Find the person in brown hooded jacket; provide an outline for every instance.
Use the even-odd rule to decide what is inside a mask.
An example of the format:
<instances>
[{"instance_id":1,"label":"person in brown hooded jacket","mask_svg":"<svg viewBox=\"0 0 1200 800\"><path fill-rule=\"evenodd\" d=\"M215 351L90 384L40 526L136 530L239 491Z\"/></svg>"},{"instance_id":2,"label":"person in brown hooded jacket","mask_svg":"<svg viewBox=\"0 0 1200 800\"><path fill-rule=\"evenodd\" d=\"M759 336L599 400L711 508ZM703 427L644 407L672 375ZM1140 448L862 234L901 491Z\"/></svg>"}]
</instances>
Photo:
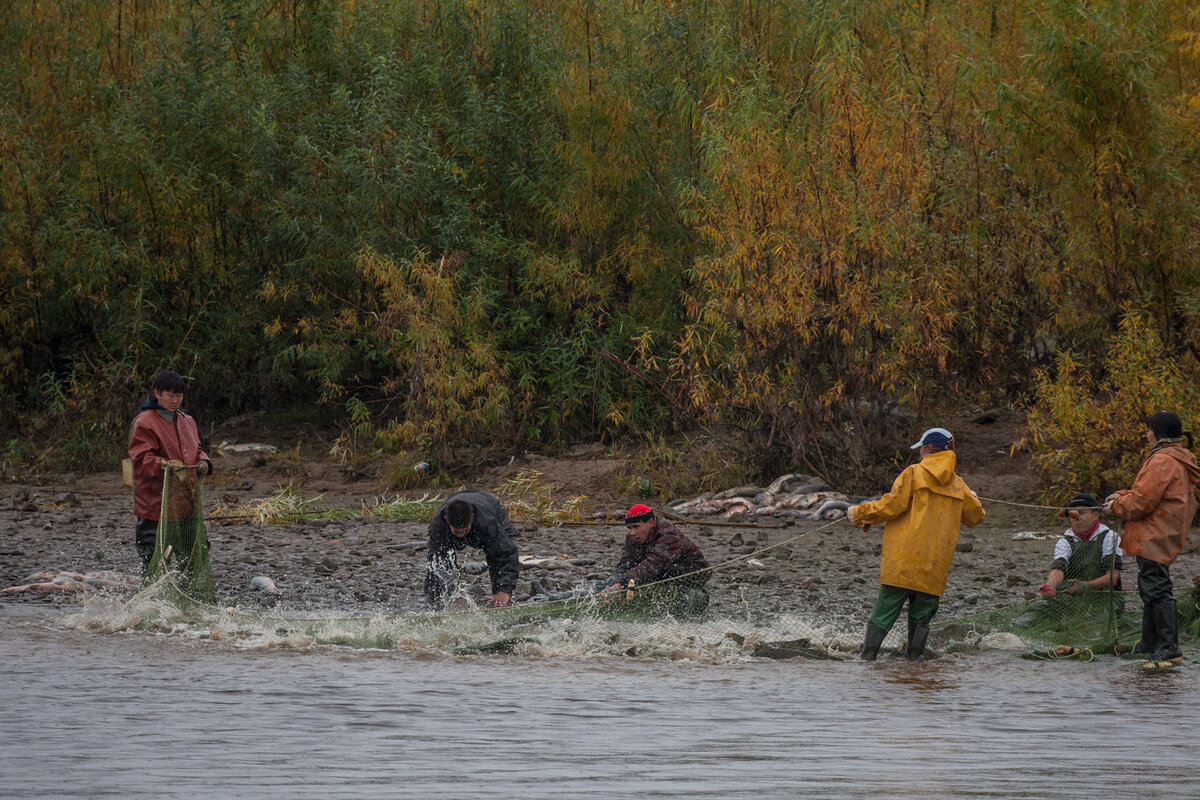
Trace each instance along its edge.
<instances>
[{"instance_id":1,"label":"person in brown hooded jacket","mask_svg":"<svg viewBox=\"0 0 1200 800\"><path fill-rule=\"evenodd\" d=\"M1137 557L1139 594L1143 602L1142 635L1133 652L1152 654L1156 662L1176 663L1183 659L1179 648L1176 604L1168 568L1184 548L1197 509L1194 488L1200 481L1200 469L1191 450L1192 436L1182 430L1181 420L1175 413L1162 411L1147 418L1145 436L1152 449L1140 467L1132 488L1115 492L1106 498L1105 509L1125 521L1121 544L1123 551ZM1182 443L1185 436L1189 445L1186 449Z\"/></svg>"}]
</instances>

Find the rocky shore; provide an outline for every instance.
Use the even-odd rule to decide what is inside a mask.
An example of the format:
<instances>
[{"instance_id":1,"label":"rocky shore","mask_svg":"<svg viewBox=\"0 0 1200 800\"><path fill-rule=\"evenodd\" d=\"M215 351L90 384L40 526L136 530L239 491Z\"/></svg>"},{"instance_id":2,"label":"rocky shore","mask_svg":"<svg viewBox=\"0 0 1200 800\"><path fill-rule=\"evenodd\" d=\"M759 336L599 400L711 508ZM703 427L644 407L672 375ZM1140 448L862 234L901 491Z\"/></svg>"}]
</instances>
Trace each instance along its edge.
<instances>
[{"instance_id":1,"label":"rocky shore","mask_svg":"<svg viewBox=\"0 0 1200 800\"><path fill-rule=\"evenodd\" d=\"M300 458L298 446L292 453L265 457L251 448L232 446L214 454L215 474L203 484L217 596L221 602L310 610L332 609L356 614L408 610L418 606L425 567L426 522L395 522L362 512L378 505L386 490L381 480L322 457ZM650 499L657 510L695 519L675 523L700 546L715 571L711 582L712 612L737 616L797 613L857 624L866 616L876 594L882 528L864 532L839 519L824 490L797 479L771 488L770 496L731 489L721 509ZM1048 571L1055 538L1066 524L1037 502L1037 485L1026 456L1011 449L1023 421L1012 412L992 410L949 421L959 443L959 472L983 499L989 518L961 535L939 617L950 618L1015 603L1032 596ZM133 545L132 494L117 470L34 483L0 483L0 588L22 585L31 575L47 571L139 573ZM526 599L534 577L548 591L563 591L611 573L625 533L620 523L547 524L513 514L525 562L514 599ZM618 511L639 498L614 492L613 476L624 464L599 447L583 447L557 457L526 455L479 474L473 485L489 489L536 474L556 494L551 502L582 502L586 521L597 511ZM285 490L314 505L341 513L281 524L256 523L230 514ZM72 603L74 591L0 593L0 603ZM1196 540L1171 570L1177 585L1188 586L1200 570ZM487 574L464 575L476 598L488 597ZM482 553L467 549L461 562L482 561ZM768 500L776 504L776 514L758 515ZM256 577L268 578L278 591L263 589ZM428 491L429 499L451 493L443 489Z\"/></svg>"},{"instance_id":2,"label":"rocky shore","mask_svg":"<svg viewBox=\"0 0 1200 800\"><path fill-rule=\"evenodd\" d=\"M353 614L416 608L426 563L424 522L395 522L368 515L281 524L255 524L245 519L221 519L211 511L207 525L218 597L223 602L300 609L336 609ZM876 593L881 528L864 532L841 521L789 517L738 523L722 520L677 523L718 567L711 582L714 613L734 614L802 613L850 621L863 618ZM132 498L119 475L93 474L42 485L0 484L0 588L21 585L30 575L45 571L138 573L138 564L132 541ZM988 521L962 534L940 616L948 618L1013 603L1030 596L1047 571L1058 523L1048 514L1019 505L990 504ZM546 525L517 518L518 545L526 561L515 598L527 597L533 577L549 591L565 590L609 573L619 553L624 529L617 523ZM281 480L251 456L235 455L218 459L218 471L207 488L206 507L225 507L273 492ZM362 508L378 498L377 486L356 493L354 483L335 483L330 466L312 462L287 480L299 493L338 508ZM75 592L24 592L0 596L0 602L72 603ZM1189 552L1172 572L1178 582L1191 581L1197 557ZM465 575L477 598L488 596L487 575ZM278 591L256 587L255 577L268 577ZM482 561L482 554L467 549L462 562Z\"/></svg>"}]
</instances>

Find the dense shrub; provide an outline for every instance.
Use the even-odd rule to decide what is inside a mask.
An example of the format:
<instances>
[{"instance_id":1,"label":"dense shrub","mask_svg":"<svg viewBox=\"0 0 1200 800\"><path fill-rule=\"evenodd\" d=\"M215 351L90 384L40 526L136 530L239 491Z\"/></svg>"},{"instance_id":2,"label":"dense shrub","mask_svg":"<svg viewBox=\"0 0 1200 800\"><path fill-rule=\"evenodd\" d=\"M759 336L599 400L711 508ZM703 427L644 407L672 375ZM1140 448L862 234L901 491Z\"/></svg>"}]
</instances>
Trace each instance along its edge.
<instances>
[{"instance_id":1,"label":"dense shrub","mask_svg":"<svg viewBox=\"0 0 1200 800\"><path fill-rule=\"evenodd\" d=\"M1028 419L1033 457L1044 479L1048 496L1062 497L1078 491L1090 491L1103 498L1113 490L1131 485L1140 463L1148 452L1144 436L1147 417L1163 409L1180 414L1186 429L1197 430L1200 393L1194 378L1183 373L1177 360L1179 354L1169 351L1145 314L1133 311L1124 318L1118 333L1111 337L1099 369L1090 370L1068 351L1059 356L1055 371L1040 370Z\"/></svg>"},{"instance_id":2,"label":"dense shrub","mask_svg":"<svg viewBox=\"0 0 1200 800\"><path fill-rule=\"evenodd\" d=\"M1188 2L1045 0L1000 4L827 4L711 2L324 0L121 3L15 0L0 24L0 393L9 439L39 434L62 442L65 461L86 465L116 450L142 388L156 369L169 364L193 379L188 405L209 418L255 409L315 404L340 417L352 397L363 403L377 447L394 452L490 442L503 447L674 433L699 426L738 439L764 472L802 466L841 483L874 486L914 427L963 399L1020 400L1045 387L1056 348L1103 381L1103 348L1132 297L1188 376L1200 351L1197 220L1200 23ZM71 408L47 403L45 386L70 386Z\"/></svg>"}]
</instances>

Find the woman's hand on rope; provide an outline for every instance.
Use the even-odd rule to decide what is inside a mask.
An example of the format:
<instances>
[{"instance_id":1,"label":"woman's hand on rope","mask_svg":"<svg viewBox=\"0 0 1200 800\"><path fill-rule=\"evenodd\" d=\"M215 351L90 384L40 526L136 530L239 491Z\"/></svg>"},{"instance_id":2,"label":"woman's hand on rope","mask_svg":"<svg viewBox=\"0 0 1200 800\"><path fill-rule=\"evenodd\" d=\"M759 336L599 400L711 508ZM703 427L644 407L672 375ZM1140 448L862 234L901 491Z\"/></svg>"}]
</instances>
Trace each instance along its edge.
<instances>
[{"instance_id":1,"label":"woman's hand on rope","mask_svg":"<svg viewBox=\"0 0 1200 800\"><path fill-rule=\"evenodd\" d=\"M856 504L855 506L851 506L846 509L846 517L850 524L859 526L864 531L869 531L871 525L868 523L860 523L855 520L855 512L858 507Z\"/></svg>"}]
</instances>

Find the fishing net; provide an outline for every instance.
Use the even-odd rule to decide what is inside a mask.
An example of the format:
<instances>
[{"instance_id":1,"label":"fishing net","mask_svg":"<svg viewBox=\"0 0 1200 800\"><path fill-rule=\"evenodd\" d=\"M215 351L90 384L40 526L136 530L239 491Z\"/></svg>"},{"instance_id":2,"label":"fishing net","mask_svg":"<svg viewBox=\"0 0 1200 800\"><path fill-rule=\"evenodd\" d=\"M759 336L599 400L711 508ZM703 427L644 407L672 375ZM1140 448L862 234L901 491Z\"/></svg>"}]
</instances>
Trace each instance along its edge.
<instances>
[{"instance_id":1,"label":"fishing net","mask_svg":"<svg viewBox=\"0 0 1200 800\"><path fill-rule=\"evenodd\" d=\"M682 631L687 644L714 646L719 639L733 641L744 655L760 657L851 657L857 653L877 589L878 556L870 550L881 529L866 534L840 519L797 532L765 520L747 524L747 551L694 574L596 595L585 585L566 592L541 592L516 609L488 612L506 620L571 618L639 622L647 639L678 642ZM1061 508L984 500L988 518L974 529L964 528L958 550L982 550L986 576L965 574L971 567L954 564L927 650L931 654L989 648L1021 651L1029 657L1061 658L1130 653L1141 634L1142 604L1136 590L1136 558L1100 552L1101 539L1093 537L1089 560L1086 546L1074 552L1065 571L1067 579L1052 594L1041 588L1051 568L1056 545L1072 521ZM1186 649L1200 644L1200 588L1177 592L1181 645ZM831 574L820 553L832 547L862 553L861 563ZM885 641L885 651L902 652L907 636L904 613ZM1122 590L1084 588L1082 584L1120 568ZM677 525L702 544L698 520L678 520ZM1119 534L1120 521L1106 516L1101 521ZM794 576L806 572L811 576L797 587ZM847 590L859 594L853 605L846 603ZM841 606L829 595L842 596Z\"/></svg>"},{"instance_id":2,"label":"fishing net","mask_svg":"<svg viewBox=\"0 0 1200 800\"><path fill-rule=\"evenodd\" d=\"M676 519L674 524L709 554L709 569L657 582L595 591L602 564L570 571L563 563L523 570L514 606L494 610L482 606L491 593L488 573L459 574L457 604L436 613L383 609L368 617L352 617L334 610L301 615L289 614L282 603L274 611L192 606L203 634L249 637L272 646L299 647L311 644L472 654L502 653L574 657L604 655L728 662L748 658L854 658L861 648L865 626L878 590L880 526L865 532L841 519L784 521L764 515L743 522ZM1070 524L1060 508L983 500L988 518L975 528L964 528L925 655L1001 648L1032 658L1088 658L1131 651L1141 632L1142 604L1136 592L1137 560L1125 555L1120 568L1124 591L1060 589L1051 595L1038 591L1050 571L1056 544ZM173 470L164 486L164 513L153 565L166 563L193 598L211 597L212 585L197 483L189 470ZM1200 589L1177 591L1181 647L1193 653L1200 642ZM879 651L882 659L901 653L907 640L906 615L902 614ZM1119 521L1105 516L1101 521L1119 533ZM1172 570L1178 588L1187 569Z\"/></svg>"},{"instance_id":3,"label":"fishing net","mask_svg":"<svg viewBox=\"0 0 1200 800\"><path fill-rule=\"evenodd\" d=\"M154 582L165 574L170 574L178 588L186 595L197 600L212 602L216 593L205 526L200 486L195 467L180 467L164 464L162 504L154 551L146 576L146 582Z\"/></svg>"}]
</instances>

